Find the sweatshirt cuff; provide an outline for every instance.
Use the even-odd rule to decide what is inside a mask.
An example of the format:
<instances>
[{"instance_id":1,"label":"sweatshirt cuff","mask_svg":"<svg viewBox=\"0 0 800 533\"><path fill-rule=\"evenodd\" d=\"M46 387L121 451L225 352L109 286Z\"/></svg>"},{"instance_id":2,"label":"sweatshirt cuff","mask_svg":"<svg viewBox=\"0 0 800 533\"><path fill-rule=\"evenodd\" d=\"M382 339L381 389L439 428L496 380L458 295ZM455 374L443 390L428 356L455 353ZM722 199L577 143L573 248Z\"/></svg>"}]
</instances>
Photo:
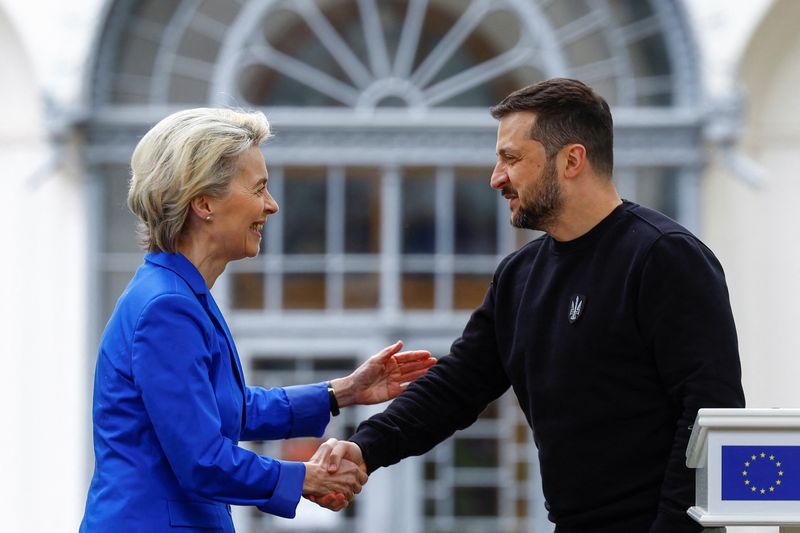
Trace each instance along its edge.
<instances>
[{"instance_id":1,"label":"sweatshirt cuff","mask_svg":"<svg viewBox=\"0 0 800 533\"><path fill-rule=\"evenodd\" d=\"M292 426L288 438L311 436L321 438L330 419L330 405L326 382L313 385L290 386L283 388L289 403L292 415Z\"/></svg>"},{"instance_id":2,"label":"sweatshirt cuff","mask_svg":"<svg viewBox=\"0 0 800 533\"><path fill-rule=\"evenodd\" d=\"M356 444L361 449L362 457L367 468L367 474L370 475L381 466L389 466L387 465L382 465L380 459L372 454L372 447L381 436L375 435L371 437L368 434L368 429L359 429L357 433L350 437L348 440Z\"/></svg>"},{"instance_id":3,"label":"sweatshirt cuff","mask_svg":"<svg viewBox=\"0 0 800 533\"><path fill-rule=\"evenodd\" d=\"M296 508L299 502L302 492L303 483L305 478L305 465L301 462L277 461L280 466L278 481L272 495L265 503L257 508L263 512L286 518L294 518L296 513Z\"/></svg>"}]
</instances>

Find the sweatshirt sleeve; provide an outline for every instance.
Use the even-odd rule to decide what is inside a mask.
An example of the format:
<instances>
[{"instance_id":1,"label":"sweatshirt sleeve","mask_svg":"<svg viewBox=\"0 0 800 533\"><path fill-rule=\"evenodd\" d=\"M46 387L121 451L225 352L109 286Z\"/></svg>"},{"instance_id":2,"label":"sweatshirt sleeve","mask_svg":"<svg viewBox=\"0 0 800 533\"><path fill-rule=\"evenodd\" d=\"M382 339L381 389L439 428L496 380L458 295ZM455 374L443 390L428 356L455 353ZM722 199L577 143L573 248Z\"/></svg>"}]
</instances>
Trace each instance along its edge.
<instances>
[{"instance_id":1,"label":"sweatshirt sleeve","mask_svg":"<svg viewBox=\"0 0 800 533\"><path fill-rule=\"evenodd\" d=\"M487 405L505 392L510 385L497 355L497 346L493 324L494 290L491 286L482 305L473 313L461 337L454 342L448 355L442 357L425 375L414 382L390 404L386 410L362 423L351 438L361 449L369 472L398 462L406 457L425 453L458 430L470 426Z\"/></svg>"},{"instance_id":2,"label":"sweatshirt sleeve","mask_svg":"<svg viewBox=\"0 0 800 533\"><path fill-rule=\"evenodd\" d=\"M240 447L220 433L222 425L210 377L212 330L208 328L207 314L197 302L181 295L169 294L157 297L146 306L138 319L131 346L131 357L133 378L164 454L182 487L209 499L239 505L252 505L279 516L292 517L300 497L305 471L303 463L284 462L261 456Z\"/></svg>"},{"instance_id":3,"label":"sweatshirt sleeve","mask_svg":"<svg viewBox=\"0 0 800 533\"><path fill-rule=\"evenodd\" d=\"M689 437L698 409L704 407L745 407L744 395L741 383L741 370L736 332L723 270L713 253L692 235L679 233L662 235L653 245L643 266L638 305L638 316L645 341L650 345L661 380L678 416L673 444L661 491L658 518L651 528L650 533L685 530L675 528L681 523L691 532L696 525L686 516L686 510L695 503L695 473L685 465L685 454Z\"/></svg>"}]
</instances>

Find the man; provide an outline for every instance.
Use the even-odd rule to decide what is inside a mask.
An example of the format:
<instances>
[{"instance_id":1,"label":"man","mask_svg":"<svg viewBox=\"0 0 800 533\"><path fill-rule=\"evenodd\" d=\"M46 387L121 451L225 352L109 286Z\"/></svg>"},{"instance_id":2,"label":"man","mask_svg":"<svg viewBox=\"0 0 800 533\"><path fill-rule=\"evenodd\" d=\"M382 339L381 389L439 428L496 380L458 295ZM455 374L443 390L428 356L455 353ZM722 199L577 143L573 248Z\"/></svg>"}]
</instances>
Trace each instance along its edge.
<instances>
[{"instance_id":1,"label":"man","mask_svg":"<svg viewBox=\"0 0 800 533\"><path fill-rule=\"evenodd\" d=\"M539 452L544 495L557 533L677 533L701 530L685 513L694 502L694 473L685 466L685 451L691 427L699 407L744 407L736 333L723 272L712 252L685 228L661 214L621 199L612 181L613 155L613 120L605 100L580 81L555 78L515 91L490 111L498 119L497 158L490 185L508 199L513 225L547 232L502 260L482 305L473 313L462 335L426 376L414 383L383 412L362 423L350 442L327 442L318 453L329 458L333 470L343 457L365 465L369 472L412 455L423 454L457 430L471 425L484 408L512 386L531 427Z\"/></svg>"}]
</instances>

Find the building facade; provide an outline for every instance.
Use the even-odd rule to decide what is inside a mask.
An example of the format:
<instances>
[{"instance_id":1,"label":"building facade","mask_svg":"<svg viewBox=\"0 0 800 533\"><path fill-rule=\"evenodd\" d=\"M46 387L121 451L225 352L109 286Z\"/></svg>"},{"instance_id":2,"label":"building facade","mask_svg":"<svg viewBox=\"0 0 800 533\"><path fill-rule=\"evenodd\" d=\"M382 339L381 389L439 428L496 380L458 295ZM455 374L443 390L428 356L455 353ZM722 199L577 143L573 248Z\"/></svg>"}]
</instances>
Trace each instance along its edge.
<instances>
[{"instance_id":1,"label":"building facade","mask_svg":"<svg viewBox=\"0 0 800 533\"><path fill-rule=\"evenodd\" d=\"M608 98L615 116L617 186L624 197L661 210L700 234L720 256L729 273L734 306L742 336L746 380L764 397L789 405L798 394L772 395L755 375L760 364L747 357L774 328L760 326L760 310L782 301L777 280L768 292L747 292L751 272L768 267L769 252L728 238L731 226L748 233L741 212L761 190L764 212L775 201L791 202L792 179L749 186L725 160L725 152L747 161L761 159L763 129L746 129L764 118L766 111L746 116L740 141L738 126L718 139L708 136L720 122L707 100L699 51L685 6L677 0L252 0L87 0L83 28L95 36L87 44L76 96L48 110L35 95L42 84L33 72L15 81L3 104L16 119L2 129L4 158L15 158L20 180L8 221L45 225L61 207L70 210L51 249L21 237L25 257L3 278L26 316L16 335L18 351L45 354L66 354L55 367L43 364L47 384L65 382L62 426L73 438L59 463L72 484L67 512L78 520L91 466L89 392L97 338L117 298L142 258L125 204L130 155L141 134L170 112L186 107L227 106L264 110L277 134L264 148L272 192L282 209L266 226L261 256L231 265L213 289L235 336L249 383L271 386L326 380L349 371L382 346L402 337L407 346L444 354L480 301L498 260L534 236L510 227L506 204L487 186L494 157L496 124L486 110L514 88L562 75L586 80ZM474 425L423 456L375 473L357 503L338 515L303 502L294 521L279 519L243 508L235 512L239 531L366 531L380 523L382 530L420 533L550 531L538 478L538 465L530 431L510 393L488 408ZM309 456L319 442L311 439L252 444L260 453L300 460ZM743 76L754 94L773 94L758 70L771 50L753 47L744 58ZM345 437L376 408L347 409L329 428L329 436ZM25 71L25 41L10 20L0 35L18 48L2 48ZM11 281L43 275L54 253L58 253L57 276L27 288ZM4 392L23 398L36 382L11 378ZM49 308L57 335L39 336L37 316ZM774 85L789 90L788 67L773 70ZM14 427L43 436L22 413ZM800 259L792 255L780 275L790 278ZM32 140L20 143L19 124L30 124ZM48 478L17 469L21 483ZM785 151L798 144L786 124ZM29 362L20 364L19 375L37 376ZM786 325L799 311L781 310ZM34 411L46 411L50 397L44 397ZM782 155L764 156L778 166ZM28 443L13 448L25 455Z\"/></svg>"}]
</instances>

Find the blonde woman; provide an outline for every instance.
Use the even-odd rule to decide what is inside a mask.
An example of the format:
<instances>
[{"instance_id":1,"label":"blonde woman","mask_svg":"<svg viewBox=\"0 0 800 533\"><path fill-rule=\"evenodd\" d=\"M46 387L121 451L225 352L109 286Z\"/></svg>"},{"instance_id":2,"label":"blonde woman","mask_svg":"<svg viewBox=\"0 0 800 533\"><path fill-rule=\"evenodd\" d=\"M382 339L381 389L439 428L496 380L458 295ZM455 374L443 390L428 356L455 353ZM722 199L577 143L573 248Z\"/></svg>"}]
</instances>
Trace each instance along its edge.
<instances>
[{"instance_id":1,"label":"blonde woman","mask_svg":"<svg viewBox=\"0 0 800 533\"><path fill-rule=\"evenodd\" d=\"M435 361L426 351L399 352L402 342L383 349L348 376L320 384L272 389L246 386L236 348L225 320L209 291L230 261L258 255L263 226L279 207L267 190L268 174L259 146L271 134L264 114L217 109L192 109L167 116L143 137L133 154L128 206L140 221L140 237L148 254L120 298L103 334L96 367L93 408L95 467L80 531L104 531L233 531L229 504L255 506L267 513L292 518L301 495L314 499L326 493L339 493L331 507L341 510L366 481L366 473L351 462L332 475L318 461L288 462L261 456L238 446L239 441L321 436L331 416L347 405L377 403L395 397L408 382L425 373Z\"/></svg>"}]
</instances>

